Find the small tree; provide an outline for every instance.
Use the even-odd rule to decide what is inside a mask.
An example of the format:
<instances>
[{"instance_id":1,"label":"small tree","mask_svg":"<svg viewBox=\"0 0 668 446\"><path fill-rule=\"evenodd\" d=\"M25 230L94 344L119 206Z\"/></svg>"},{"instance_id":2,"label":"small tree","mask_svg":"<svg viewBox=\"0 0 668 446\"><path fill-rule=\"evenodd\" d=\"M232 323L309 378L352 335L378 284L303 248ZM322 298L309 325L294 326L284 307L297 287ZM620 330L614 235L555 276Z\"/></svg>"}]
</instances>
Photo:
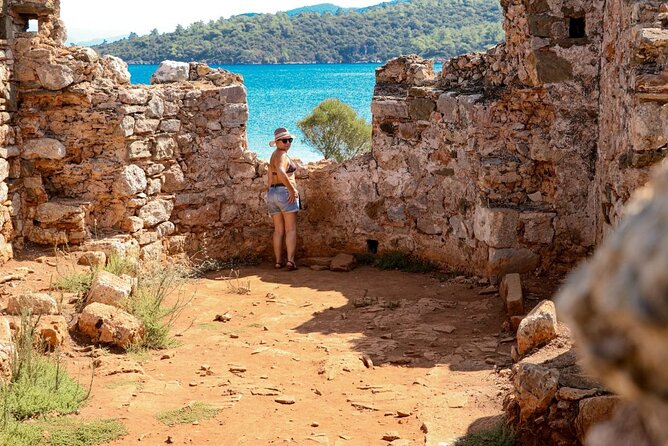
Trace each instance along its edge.
<instances>
[{"instance_id":1,"label":"small tree","mask_svg":"<svg viewBox=\"0 0 668 446\"><path fill-rule=\"evenodd\" d=\"M325 159L333 159L339 162L371 150L371 126L349 106L338 99L332 98L322 101L307 117L296 123L305 136L305 141L323 155Z\"/></svg>"}]
</instances>

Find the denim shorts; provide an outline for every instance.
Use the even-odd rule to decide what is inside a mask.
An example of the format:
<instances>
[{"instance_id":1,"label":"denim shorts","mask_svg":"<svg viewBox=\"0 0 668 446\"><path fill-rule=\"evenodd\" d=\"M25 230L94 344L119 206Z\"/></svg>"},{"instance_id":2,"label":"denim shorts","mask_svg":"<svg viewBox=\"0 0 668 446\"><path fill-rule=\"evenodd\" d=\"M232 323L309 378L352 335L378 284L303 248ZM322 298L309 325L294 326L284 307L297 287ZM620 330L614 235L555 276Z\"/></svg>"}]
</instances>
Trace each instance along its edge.
<instances>
[{"instance_id":1,"label":"denim shorts","mask_svg":"<svg viewBox=\"0 0 668 446\"><path fill-rule=\"evenodd\" d=\"M298 212L300 208L299 203L299 198L296 199L294 203L289 203L289 189L285 186L277 186L275 187L270 187L267 194L267 203L269 215L274 215L280 213L289 213Z\"/></svg>"}]
</instances>

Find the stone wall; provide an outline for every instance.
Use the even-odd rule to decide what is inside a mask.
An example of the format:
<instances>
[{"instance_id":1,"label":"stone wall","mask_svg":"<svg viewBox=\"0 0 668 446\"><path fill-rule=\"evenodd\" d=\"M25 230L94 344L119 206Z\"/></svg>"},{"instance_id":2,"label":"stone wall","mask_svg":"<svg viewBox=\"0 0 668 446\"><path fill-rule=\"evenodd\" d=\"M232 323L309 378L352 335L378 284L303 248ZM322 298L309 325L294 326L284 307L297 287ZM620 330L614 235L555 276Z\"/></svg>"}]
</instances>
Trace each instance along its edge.
<instances>
[{"instance_id":1,"label":"stone wall","mask_svg":"<svg viewBox=\"0 0 668 446\"><path fill-rule=\"evenodd\" d=\"M245 126L248 114L245 89L240 76L200 64L180 64L182 77L173 79L174 83L146 86L131 86L126 64L112 56L100 57L90 48L63 47L63 32L53 1L38 5L16 2L9 5L8 23L23 27L22 19L38 17L39 32L17 32L8 39L6 54L14 54L16 62L10 72L16 86L17 108L11 119L16 125L15 135L8 129L2 145L8 180L8 193L14 226L7 229L15 247L20 248L25 241L48 245L75 245L113 233L128 233L139 242L144 257L159 258L164 245L172 253L184 251L222 257L241 253L259 245L252 231L258 224L268 227L260 196L264 192L263 167L246 148Z\"/></svg>"},{"instance_id":2,"label":"stone wall","mask_svg":"<svg viewBox=\"0 0 668 446\"><path fill-rule=\"evenodd\" d=\"M597 133L599 67L603 2L518 1L503 1L507 41L486 53L455 58L445 64L440 77L432 76L428 62L412 59L397 60L379 70L373 105L374 157L379 163L379 182L389 181L401 171L420 174L399 184L397 193L405 209L412 206L412 213L405 212L401 228L409 234L421 234L420 222L427 220L439 230L423 243L442 253L450 251L446 262L494 276L513 271L526 272L557 263L568 265L591 250L595 241L594 183ZM425 203L416 209L416 198ZM391 213L393 209L387 207L380 212Z\"/></svg>"},{"instance_id":3,"label":"stone wall","mask_svg":"<svg viewBox=\"0 0 668 446\"><path fill-rule=\"evenodd\" d=\"M459 269L492 276L570 266L591 251L632 189L644 181L647 167L662 156L665 144L662 101L663 25L660 4L569 0L503 0L507 41L483 54L465 55L447 61L441 73L434 73L432 63L413 56L400 57L378 69L373 102L373 153L339 164L324 161L298 170L297 175L306 210L300 217L299 256L400 249ZM113 231L131 234L153 258L163 249L215 257L269 252L270 223L264 207L266 165L246 150L245 127L248 111L241 77L195 64L184 67L181 82L131 87L125 64L112 57L100 57L88 48L64 48L57 2L16 1L5 5L4 28L22 29L29 18L39 20L39 33L13 32L5 45L17 63L4 62L6 77L15 79L8 95L17 105L2 146L8 156L8 196L13 223L6 217L3 236L19 249L24 240L45 244L77 244Z\"/></svg>"},{"instance_id":4,"label":"stone wall","mask_svg":"<svg viewBox=\"0 0 668 446\"><path fill-rule=\"evenodd\" d=\"M598 241L602 239L619 221L623 206L633 191L647 181L648 167L663 159L668 151L668 70L668 29L668 7L664 1L625 2L620 1L609 1L604 20L606 31L603 46L601 77L600 132L596 180L599 205Z\"/></svg>"}]
</instances>

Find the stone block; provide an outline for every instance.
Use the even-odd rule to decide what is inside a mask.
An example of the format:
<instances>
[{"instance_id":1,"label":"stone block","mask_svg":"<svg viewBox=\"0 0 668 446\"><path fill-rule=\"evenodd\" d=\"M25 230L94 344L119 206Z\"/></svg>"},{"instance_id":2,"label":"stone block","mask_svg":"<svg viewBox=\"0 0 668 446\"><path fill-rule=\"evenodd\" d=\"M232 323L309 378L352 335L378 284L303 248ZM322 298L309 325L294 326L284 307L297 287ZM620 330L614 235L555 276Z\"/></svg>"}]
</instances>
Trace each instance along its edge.
<instances>
[{"instance_id":1,"label":"stone block","mask_svg":"<svg viewBox=\"0 0 668 446\"><path fill-rule=\"evenodd\" d=\"M511 248L507 249L503 249L489 248L488 265L488 276L499 276L511 273L525 273L532 272L540 265L540 257L530 250L525 248L515 249Z\"/></svg>"},{"instance_id":2,"label":"stone block","mask_svg":"<svg viewBox=\"0 0 668 446\"><path fill-rule=\"evenodd\" d=\"M36 209L34 219L43 224L58 224L75 225L80 228L84 228L85 210L83 205L57 202L48 202L39 205Z\"/></svg>"},{"instance_id":3,"label":"stone block","mask_svg":"<svg viewBox=\"0 0 668 446\"><path fill-rule=\"evenodd\" d=\"M174 206L173 202L170 200L158 198L148 203L139 209L138 216L140 218L144 221L144 228L150 228L169 219Z\"/></svg>"},{"instance_id":4,"label":"stone block","mask_svg":"<svg viewBox=\"0 0 668 446\"><path fill-rule=\"evenodd\" d=\"M85 252L79 257L78 262L79 265L90 266L98 268L103 268L106 264L106 253L99 251L91 251L89 252Z\"/></svg>"},{"instance_id":5,"label":"stone block","mask_svg":"<svg viewBox=\"0 0 668 446\"><path fill-rule=\"evenodd\" d=\"M548 50L541 49L532 51L528 59L528 66L532 80L537 85L549 83L556 83L565 82L573 79L573 67L569 61L560 57L555 52Z\"/></svg>"},{"instance_id":6,"label":"stone block","mask_svg":"<svg viewBox=\"0 0 668 446\"><path fill-rule=\"evenodd\" d=\"M178 144L174 138L170 136L160 136L156 138L155 143L153 149L153 159L158 160L162 160L169 159L173 158L178 148Z\"/></svg>"},{"instance_id":7,"label":"stone block","mask_svg":"<svg viewBox=\"0 0 668 446\"><path fill-rule=\"evenodd\" d=\"M103 67L105 76L106 76L118 83L122 85L129 84L131 77L126 63L121 59L115 56L110 55L106 55L101 58L101 62Z\"/></svg>"},{"instance_id":8,"label":"stone block","mask_svg":"<svg viewBox=\"0 0 668 446\"><path fill-rule=\"evenodd\" d=\"M91 338L92 342L97 342L114 345L124 348L126 348L143 337L144 332L144 328L142 324L138 319L126 312L112 306L99 303L93 303L86 306L82 312L79 318L76 326L79 332Z\"/></svg>"},{"instance_id":9,"label":"stone block","mask_svg":"<svg viewBox=\"0 0 668 446\"><path fill-rule=\"evenodd\" d=\"M185 81L189 80L190 72L190 64L186 62L180 62L167 60L161 62L158 68L151 77L151 84L172 83Z\"/></svg>"},{"instance_id":10,"label":"stone block","mask_svg":"<svg viewBox=\"0 0 668 446\"><path fill-rule=\"evenodd\" d=\"M163 247L162 243L158 241L141 247L140 258L145 262L159 262L161 259Z\"/></svg>"},{"instance_id":11,"label":"stone block","mask_svg":"<svg viewBox=\"0 0 668 446\"><path fill-rule=\"evenodd\" d=\"M237 85L220 88L219 95L222 102L229 103L234 103L245 104L247 101L247 95L245 86L241 85Z\"/></svg>"},{"instance_id":12,"label":"stone block","mask_svg":"<svg viewBox=\"0 0 668 446\"><path fill-rule=\"evenodd\" d=\"M13 339L9 320L7 317L0 316L0 343L11 343Z\"/></svg>"},{"instance_id":13,"label":"stone block","mask_svg":"<svg viewBox=\"0 0 668 446\"><path fill-rule=\"evenodd\" d=\"M504 276L501 282L499 290L505 304L508 316L524 315L523 297L523 293L520 275L516 273L512 273Z\"/></svg>"},{"instance_id":14,"label":"stone block","mask_svg":"<svg viewBox=\"0 0 668 446\"><path fill-rule=\"evenodd\" d=\"M36 71L40 85L45 89L50 90L60 90L70 85L74 82L74 75L71 69L67 66L63 64L39 64Z\"/></svg>"},{"instance_id":15,"label":"stone block","mask_svg":"<svg viewBox=\"0 0 668 446\"><path fill-rule=\"evenodd\" d=\"M121 103L129 105L146 105L149 98L149 94L147 90L140 88L132 88L128 89L124 88L119 90L118 94L118 98Z\"/></svg>"},{"instance_id":16,"label":"stone block","mask_svg":"<svg viewBox=\"0 0 668 446\"><path fill-rule=\"evenodd\" d=\"M157 119L141 118L137 117L135 120L134 129L134 133L138 135L141 134L153 133L157 130L161 120Z\"/></svg>"},{"instance_id":17,"label":"stone block","mask_svg":"<svg viewBox=\"0 0 668 446\"><path fill-rule=\"evenodd\" d=\"M206 227L209 226L218 220L220 213L220 203L211 202L195 209L187 209L177 213L181 224L187 226L202 226Z\"/></svg>"},{"instance_id":18,"label":"stone block","mask_svg":"<svg viewBox=\"0 0 668 446\"><path fill-rule=\"evenodd\" d=\"M181 127L181 121L177 119L170 119L161 121L159 128L159 129L165 132L172 133L176 133L180 131Z\"/></svg>"},{"instance_id":19,"label":"stone block","mask_svg":"<svg viewBox=\"0 0 668 446\"><path fill-rule=\"evenodd\" d=\"M511 209L503 208L493 208L477 207L474 216L474 234L477 240L479 240L494 248L509 248L516 244L519 219L519 212Z\"/></svg>"},{"instance_id":20,"label":"stone block","mask_svg":"<svg viewBox=\"0 0 668 446\"><path fill-rule=\"evenodd\" d=\"M331 260L330 265L330 270L333 271L346 272L350 271L355 268L355 259L352 255L344 253L339 253Z\"/></svg>"},{"instance_id":21,"label":"stone block","mask_svg":"<svg viewBox=\"0 0 668 446\"><path fill-rule=\"evenodd\" d=\"M246 104L226 104L223 109L222 115L220 119L220 124L225 127L238 127L246 124L248 117L248 108Z\"/></svg>"},{"instance_id":22,"label":"stone block","mask_svg":"<svg viewBox=\"0 0 668 446\"><path fill-rule=\"evenodd\" d=\"M454 93L445 93L439 96L437 104L437 111L443 114L444 121L449 122L457 122L459 118L457 98Z\"/></svg>"},{"instance_id":23,"label":"stone block","mask_svg":"<svg viewBox=\"0 0 668 446\"><path fill-rule=\"evenodd\" d=\"M430 120L431 113L436 110L436 104L433 100L426 98L416 98L408 100L409 114L410 118L414 120L421 120L425 121Z\"/></svg>"},{"instance_id":24,"label":"stone block","mask_svg":"<svg viewBox=\"0 0 668 446\"><path fill-rule=\"evenodd\" d=\"M583 444L586 436L590 428L600 423L611 419L614 415L615 411L622 401L618 396L609 395L590 398L587 398L579 401L579 409L578 414L575 420L575 426L578 438Z\"/></svg>"},{"instance_id":25,"label":"stone block","mask_svg":"<svg viewBox=\"0 0 668 446\"><path fill-rule=\"evenodd\" d=\"M552 221L556 214L552 213L526 212L520 213L520 221L523 227L523 237L526 242L541 244L548 244L552 243L555 233L552 223Z\"/></svg>"},{"instance_id":26,"label":"stone block","mask_svg":"<svg viewBox=\"0 0 668 446\"><path fill-rule=\"evenodd\" d=\"M646 102L636 105L631 116L630 126L632 139L631 142L635 151L650 151L658 149L665 145L668 141L668 105L654 102Z\"/></svg>"},{"instance_id":27,"label":"stone block","mask_svg":"<svg viewBox=\"0 0 668 446\"><path fill-rule=\"evenodd\" d=\"M140 141L135 141L129 144L128 149L128 159L133 160L148 158L152 156L151 150L151 146L149 142L142 140L138 140Z\"/></svg>"},{"instance_id":28,"label":"stone block","mask_svg":"<svg viewBox=\"0 0 668 446\"><path fill-rule=\"evenodd\" d=\"M518 352L521 356L533 349L544 345L553 339L557 337L557 318L555 306L553 302L548 300L544 300L531 310L521 322L518 328L517 335Z\"/></svg>"},{"instance_id":29,"label":"stone block","mask_svg":"<svg viewBox=\"0 0 668 446\"><path fill-rule=\"evenodd\" d=\"M129 297L132 290L132 280L128 277L119 277L107 271L102 270L97 273L92 283L87 299L88 304L96 302L117 307L120 307L123 301Z\"/></svg>"},{"instance_id":30,"label":"stone block","mask_svg":"<svg viewBox=\"0 0 668 446\"><path fill-rule=\"evenodd\" d=\"M233 161L229 163L228 171L231 178L236 179L250 179L254 178L257 174L255 166L244 161Z\"/></svg>"},{"instance_id":31,"label":"stone block","mask_svg":"<svg viewBox=\"0 0 668 446\"><path fill-rule=\"evenodd\" d=\"M133 216L129 216L124 219L121 223L121 229L129 233L134 233L140 230L144 227L144 222L141 218Z\"/></svg>"},{"instance_id":32,"label":"stone block","mask_svg":"<svg viewBox=\"0 0 668 446\"><path fill-rule=\"evenodd\" d=\"M378 119L397 118L409 118L409 109L408 105L405 101L391 100L374 100L371 105L371 109L374 120Z\"/></svg>"},{"instance_id":33,"label":"stone block","mask_svg":"<svg viewBox=\"0 0 668 446\"><path fill-rule=\"evenodd\" d=\"M117 175L112 186L112 192L119 197L123 197L132 196L145 190L147 186L147 181L145 171L136 165L132 164L124 167Z\"/></svg>"},{"instance_id":34,"label":"stone block","mask_svg":"<svg viewBox=\"0 0 668 446\"><path fill-rule=\"evenodd\" d=\"M178 164L174 164L164 171L162 175L163 181L162 190L167 193L171 193L176 192L183 190L186 184L184 174L182 170Z\"/></svg>"},{"instance_id":35,"label":"stone block","mask_svg":"<svg viewBox=\"0 0 668 446\"><path fill-rule=\"evenodd\" d=\"M52 350L62 346L68 338L68 325L64 316L42 316L37 325L35 331L41 342L43 342L48 349Z\"/></svg>"},{"instance_id":36,"label":"stone block","mask_svg":"<svg viewBox=\"0 0 668 446\"><path fill-rule=\"evenodd\" d=\"M559 377L559 373L556 369L551 369L538 365L526 363L520 363L513 366L514 379L515 396L520 408L520 418L524 423L531 417L547 411L558 390Z\"/></svg>"},{"instance_id":37,"label":"stone block","mask_svg":"<svg viewBox=\"0 0 668 446\"><path fill-rule=\"evenodd\" d=\"M58 314L59 312L58 305L55 299L50 295L46 293L26 293L18 296L14 295L9 298L6 310L8 314L16 315L20 315L24 312L28 312L33 315L41 315Z\"/></svg>"},{"instance_id":38,"label":"stone block","mask_svg":"<svg viewBox=\"0 0 668 446\"><path fill-rule=\"evenodd\" d=\"M129 236L123 236L87 242L82 248L86 251L99 251L104 252L108 259L113 256L124 258L124 257L137 258L139 254L139 247L138 243L135 239L128 235Z\"/></svg>"},{"instance_id":39,"label":"stone block","mask_svg":"<svg viewBox=\"0 0 668 446\"><path fill-rule=\"evenodd\" d=\"M66 150L64 145L58 140L50 138L42 138L38 139L34 139L25 141L21 149L23 159L45 159L58 160L64 158L66 155Z\"/></svg>"}]
</instances>

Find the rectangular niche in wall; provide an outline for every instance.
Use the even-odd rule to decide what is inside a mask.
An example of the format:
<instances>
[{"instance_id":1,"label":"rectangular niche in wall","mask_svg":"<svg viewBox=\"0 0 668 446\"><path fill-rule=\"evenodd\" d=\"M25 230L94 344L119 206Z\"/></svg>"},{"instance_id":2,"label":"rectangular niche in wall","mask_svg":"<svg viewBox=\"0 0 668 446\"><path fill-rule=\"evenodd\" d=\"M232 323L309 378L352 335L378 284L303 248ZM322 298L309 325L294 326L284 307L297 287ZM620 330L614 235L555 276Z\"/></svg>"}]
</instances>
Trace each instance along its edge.
<instances>
[{"instance_id":1,"label":"rectangular niche in wall","mask_svg":"<svg viewBox=\"0 0 668 446\"><path fill-rule=\"evenodd\" d=\"M568 19L569 21L569 38L586 38L586 25L584 17L572 17Z\"/></svg>"}]
</instances>

